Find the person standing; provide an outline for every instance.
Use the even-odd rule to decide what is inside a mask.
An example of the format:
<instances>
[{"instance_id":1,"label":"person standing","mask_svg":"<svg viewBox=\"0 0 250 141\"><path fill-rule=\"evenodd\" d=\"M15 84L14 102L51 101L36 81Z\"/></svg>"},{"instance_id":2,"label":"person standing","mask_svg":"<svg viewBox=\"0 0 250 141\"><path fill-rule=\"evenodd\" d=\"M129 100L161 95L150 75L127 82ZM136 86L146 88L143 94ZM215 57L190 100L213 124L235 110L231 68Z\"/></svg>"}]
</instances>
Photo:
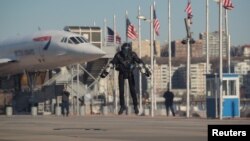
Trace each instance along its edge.
<instances>
[{"instance_id":1,"label":"person standing","mask_svg":"<svg viewBox=\"0 0 250 141\"><path fill-rule=\"evenodd\" d=\"M173 116L175 116L175 113L173 107L173 102L174 96L173 92L169 90L169 87L168 90L164 93L163 97L165 98L165 104L166 108L167 116L169 116L169 108L171 111Z\"/></svg>"},{"instance_id":2,"label":"person standing","mask_svg":"<svg viewBox=\"0 0 250 141\"><path fill-rule=\"evenodd\" d=\"M67 90L66 86L65 85L62 93L62 112L63 116L69 116L69 96L70 94ZM65 112L66 109L66 114Z\"/></svg>"}]
</instances>

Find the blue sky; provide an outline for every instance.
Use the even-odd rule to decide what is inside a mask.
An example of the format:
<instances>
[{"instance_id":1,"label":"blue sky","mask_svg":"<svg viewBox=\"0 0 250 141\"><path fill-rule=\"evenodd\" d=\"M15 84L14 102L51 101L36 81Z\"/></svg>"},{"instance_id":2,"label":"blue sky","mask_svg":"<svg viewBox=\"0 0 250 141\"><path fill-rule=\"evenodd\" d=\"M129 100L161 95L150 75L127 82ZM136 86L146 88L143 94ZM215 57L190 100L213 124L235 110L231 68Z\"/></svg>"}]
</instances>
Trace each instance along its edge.
<instances>
[{"instance_id":1,"label":"blue sky","mask_svg":"<svg viewBox=\"0 0 250 141\"><path fill-rule=\"evenodd\" d=\"M67 25L93 26L94 25L102 27L104 26L104 18L106 18L108 26L113 27L113 15L116 14L117 32L121 35L123 42L125 39L125 11L128 10L130 22L137 26L139 21L136 18L139 4L141 7L141 14L149 18L150 16L150 5L153 4L153 0L0 0L0 17L1 21L0 25L0 40L12 36L23 35L37 31L39 26L43 30L48 30L52 29L61 30ZM250 44L250 16L248 15L250 12L250 0L232 0L233 4L235 8L231 11L229 11L229 31L231 35L232 45L237 45ZM172 4L172 40L181 39L186 36L184 22L186 15L184 11L188 0L171 0ZM191 0L194 18L193 19L192 32L194 32L194 38L198 38L198 34L205 31L205 0ZM156 0L156 12L160 22L160 36L156 38L163 43L167 41L168 37L168 0ZM218 30L218 5L212 0L210 0L210 31ZM145 22L142 22L142 39L148 39L150 35L149 32L149 23Z\"/></svg>"}]
</instances>

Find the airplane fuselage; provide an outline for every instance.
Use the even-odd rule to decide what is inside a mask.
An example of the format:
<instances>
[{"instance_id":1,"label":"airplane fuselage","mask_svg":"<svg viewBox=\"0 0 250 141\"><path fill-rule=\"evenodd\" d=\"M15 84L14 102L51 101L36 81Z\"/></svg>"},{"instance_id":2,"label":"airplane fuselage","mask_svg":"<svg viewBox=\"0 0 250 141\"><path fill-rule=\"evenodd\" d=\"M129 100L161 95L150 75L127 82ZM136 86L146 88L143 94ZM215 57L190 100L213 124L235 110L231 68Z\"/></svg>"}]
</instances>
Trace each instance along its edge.
<instances>
[{"instance_id":1,"label":"airplane fuselage","mask_svg":"<svg viewBox=\"0 0 250 141\"><path fill-rule=\"evenodd\" d=\"M12 38L4 41L0 43L0 76L12 74L19 73L26 71L37 71L58 68L56 67L66 66L72 64L81 63L93 60L99 58L106 54L102 50L87 42L84 38L77 34L72 33L63 31L45 31L36 33L24 37Z\"/></svg>"}]
</instances>

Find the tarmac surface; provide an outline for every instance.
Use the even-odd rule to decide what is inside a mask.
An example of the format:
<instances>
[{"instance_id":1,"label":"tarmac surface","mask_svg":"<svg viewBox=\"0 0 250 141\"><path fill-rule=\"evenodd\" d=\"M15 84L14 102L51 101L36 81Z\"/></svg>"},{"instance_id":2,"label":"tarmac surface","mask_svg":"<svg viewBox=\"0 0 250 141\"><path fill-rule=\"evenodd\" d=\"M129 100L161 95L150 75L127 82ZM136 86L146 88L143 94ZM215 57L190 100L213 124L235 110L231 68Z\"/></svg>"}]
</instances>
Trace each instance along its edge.
<instances>
[{"instance_id":1,"label":"tarmac surface","mask_svg":"<svg viewBox=\"0 0 250 141\"><path fill-rule=\"evenodd\" d=\"M224 120L214 119L191 118L179 117L173 117L159 116L153 117L149 116L121 115L122 116L112 115L105 116L101 115L75 116L66 117L50 115L43 116L41 115L36 116L26 115L14 115L10 117L1 114L0 119L0 141L70 141L68 140L75 141L185 141L207 141L207 131L208 125L231 124L250 124L250 118L222 119Z\"/></svg>"}]
</instances>

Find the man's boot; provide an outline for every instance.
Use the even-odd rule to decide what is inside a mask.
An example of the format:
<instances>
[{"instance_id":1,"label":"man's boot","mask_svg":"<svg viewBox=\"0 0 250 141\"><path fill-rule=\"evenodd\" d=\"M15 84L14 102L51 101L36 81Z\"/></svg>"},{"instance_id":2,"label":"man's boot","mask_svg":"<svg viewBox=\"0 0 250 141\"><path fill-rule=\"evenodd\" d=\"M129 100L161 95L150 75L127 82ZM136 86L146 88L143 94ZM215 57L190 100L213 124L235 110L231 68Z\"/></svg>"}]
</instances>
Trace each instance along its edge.
<instances>
[{"instance_id":1,"label":"man's boot","mask_svg":"<svg viewBox=\"0 0 250 141\"><path fill-rule=\"evenodd\" d=\"M139 110L137 106L134 106L134 110L136 115L140 114L139 113Z\"/></svg>"},{"instance_id":2,"label":"man's boot","mask_svg":"<svg viewBox=\"0 0 250 141\"><path fill-rule=\"evenodd\" d=\"M126 106L121 106L119 111L118 114L119 115L120 115L124 112L122 111L126 111Z\"/></svg>"}]
</instances>

